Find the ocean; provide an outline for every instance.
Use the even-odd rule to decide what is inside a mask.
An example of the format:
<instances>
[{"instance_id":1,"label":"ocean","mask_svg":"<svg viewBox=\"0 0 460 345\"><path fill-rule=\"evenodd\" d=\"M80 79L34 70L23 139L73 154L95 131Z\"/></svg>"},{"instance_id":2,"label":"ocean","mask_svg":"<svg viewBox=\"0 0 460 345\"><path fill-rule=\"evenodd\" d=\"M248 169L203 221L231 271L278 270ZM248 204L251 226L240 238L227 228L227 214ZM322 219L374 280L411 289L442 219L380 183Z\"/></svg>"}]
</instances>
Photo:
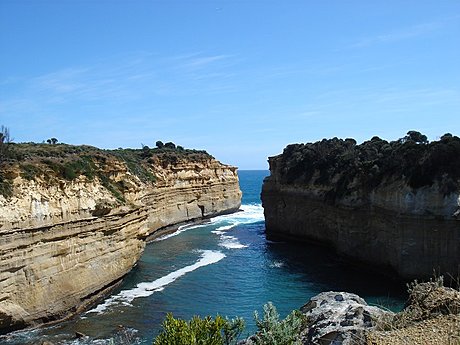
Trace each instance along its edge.
<instances>
[{"instance_id":1,"label":"ocean","mask_svg":"<svg viewBox=\"0 0 460 345\"><path fill-rule=\"evenodd\" d=\"M0 344L36 344L47 340L55 344L150 344L161 329L161 323L168 311L176 317L189 319L194 315L206 316L219 314L230 318L241 316L247 321L245 335L255 330L253 315L254 310L261 312L263 305L269 301L273 302L281 316L285 316L292 310L300 307L316 294L329 290L355 292L370 304L383 306L396 311L401 309L406 298L404 285L372 270L368 270L344 261L331 250L309 244L268 241L265 237L263 210L260 199L261 184L268 171L239 171L240 183L243 194L241 211L230 215L218 216L203 224L192 224L183 226L175 233L148 244L139 262L111 295L88 311L69 320L53 326L17 332L0 338ZM75 332L83 333L84 337L76 339Z\"/></svg>"}]
</instances>

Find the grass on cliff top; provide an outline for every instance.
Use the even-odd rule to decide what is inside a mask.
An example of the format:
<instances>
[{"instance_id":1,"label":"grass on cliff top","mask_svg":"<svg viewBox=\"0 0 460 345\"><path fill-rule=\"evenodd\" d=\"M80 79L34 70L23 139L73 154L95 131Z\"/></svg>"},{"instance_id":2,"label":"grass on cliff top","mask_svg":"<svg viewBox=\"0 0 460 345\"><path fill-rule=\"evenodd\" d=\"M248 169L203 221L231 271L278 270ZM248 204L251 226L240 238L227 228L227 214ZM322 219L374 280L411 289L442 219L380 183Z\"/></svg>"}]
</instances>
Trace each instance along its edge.
<instances>
[{"instance_id":1,"label":"grass on cliff top","mask_svg":"<svg viewBox=\"0 0 460 345\"><path fill-rule=\"evenodd\" d=\"M455 191L458 187L460 176L460 138L449 133L444 135L437 141L428 142L427 137L418 132L410 131L406 136L398 140L389 142L376 137L357 146L355 139L326 139L313 143L287 145L282 154L269 159L271 171L279 176L282 183L293 184L311 184L325 186L331 189L327 196L333 201L355 191L369 192L383 183L393 180L402 180L414 189L431 186L438 181L442 194L447 195Z\"/></svg>"},{"instance_id":2,"label":"grass on cliff top","mask_svg":"<svg viewBox=\"0 0 460 345\"><path fill-rule=\"evenodd\" d=\"M105 187L120 201L124 201L123 195L124 187L122 182L115 182L110 177L111 167L121 164L125 165L128 171L145 183L154 183L156 178L152 169L156 166L165 167L183 162L204 162L214 158L205 151L186 149L179 147L165 147L152 149L146 146L141 149L129 149L103 150L95 147L84 145L78 146L65 144L9 143L8 155L0 159L0 193L6 197L11 197L13 192L11 180L14 176L13 170L18 167L23 178L32 180L39 176L44 179L50 181L55 178L62 178L71 181L80 176L86 176L87 179L92 180L96 177L100 179Z\"/></svg>"}]
</instances>

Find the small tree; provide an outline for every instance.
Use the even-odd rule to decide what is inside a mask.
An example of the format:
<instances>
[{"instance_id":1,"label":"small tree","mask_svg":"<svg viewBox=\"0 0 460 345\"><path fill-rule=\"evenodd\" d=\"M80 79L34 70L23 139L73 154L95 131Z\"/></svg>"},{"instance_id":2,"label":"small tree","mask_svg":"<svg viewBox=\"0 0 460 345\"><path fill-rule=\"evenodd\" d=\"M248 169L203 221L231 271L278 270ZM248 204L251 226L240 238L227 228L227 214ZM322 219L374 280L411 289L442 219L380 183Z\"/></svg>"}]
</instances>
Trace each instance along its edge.
<instances>
[{"instance_id":1,"label":"small tree","mask_svg":"<svg viewBox=\"0 0 460 345\"><path fill-rule=\"evenodd\" d=\"M0 129L0 163L4 162L8 157L11 147L10 142L11 144L12 140L10 136L10 132L8 128L2 125Z\"/></svg>"},{"instance_id":2,"label":"small tree","mask_svg":"<svg viewBox=\"0 0 460 345\"><path fill-rule=\"evenodd\" d=\"M439 139L444 140L448 140L452 138L454 136L450 133L446 133Z\"/></svg>"},{"instance_id":3,"label":"small tree","mask_svg":"<svg viewBox=\"0 0 460 345\"><path fill-rule=\"evenodd\" d=\"M141 143L142 147L142 155L144 158L150 156L150 150L149 146L142 144Z\"/></svg>"},{"instance_id":4,"label":"small tree","mask_svg":"<svg viewBox=\"0 0 460 345\"><path fill-rule=\"evenodd\" d=\"M168 142L164 144L165 147L171 149L175 149L176 147L176 145L172 142Z\"/></svg>"},{"instance_id":5,"label":"small tree","mask_svg":"<svg viewBox=\"0 0 460 345\"><path fill-rule=\"evenodd\" d=\"M419 144L424 144L428 143L428 141L427 136L417 131L408 131L406 136L404 137L405 141L412 141Z\"/></svg>"},{"instance_id":6,"label":"small tree","mask_svg":"<svg viewBox=\"0 0 460 345\"><path fill-rule=\"evenodd\" d=\"M53 137L53 138L50 139L52 144L54 145L55 144L58 142L58 139Z\"/></svg>"},{"instance_id":7,"label":"small tree","mask_svg":"<svg viewBox=\"0 0 460 345\"><path fill-rule=\"evenodd\" d=\"M160 149L164 147L164 145L162 141L156 141L156 147Z\"/></svg>"}]
</instances>

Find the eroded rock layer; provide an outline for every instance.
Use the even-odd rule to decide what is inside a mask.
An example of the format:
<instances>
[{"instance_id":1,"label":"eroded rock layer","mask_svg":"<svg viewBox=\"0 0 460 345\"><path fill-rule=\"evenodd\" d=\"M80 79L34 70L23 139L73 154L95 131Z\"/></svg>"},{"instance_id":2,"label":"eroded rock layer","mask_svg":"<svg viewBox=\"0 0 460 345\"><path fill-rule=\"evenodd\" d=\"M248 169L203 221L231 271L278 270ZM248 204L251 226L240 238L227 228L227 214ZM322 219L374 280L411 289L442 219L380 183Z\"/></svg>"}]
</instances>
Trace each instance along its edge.
<instances>
[{"instance_id":1,"label":"eroded rock layer","mask_svg":"<svg viewBox=\"0 0 460 345\"><path fill-rule=\"evenodd\" d=\"M156 161L149 168L156 182L145 182L131 172L122 161L115 159L106 160L103 169L111 183L123 186L121 195L106 187L111 185L97 177L90 179L82 175L70 180L55 176L51 179L43 175L38 175L32 179L25 179L19 169L10 166L8 173L13 185L13 192L11 197L0 196L0 334L26 326L63 318L80 310L119 281L136 263L143 251L147 237L159 236L166 227L183 222L238 210L241 198L236 168L222 164L210 157L199 161L180 159L171 163Z\"/></svg>"},{"instance_id":2,"label":"eroded rock layer","mask_svg":"<svg viewBox=\"0 0 460 345\"><path fill-rule=\"evenodd\" d=\"M273 238L285 238L299 240L317 241L335 248L339 253L372 265L388 267L406 279L430 277L435 273L457 277L460 270L460 182L457 176L460 172L456 150L460 152L460 139L456 137L446 137L442 141L429 144L412 142L408 140L389 143L378 138L360 145L350 139L344 141L336 139L310 144L288 146L281 155L269 159L271 175L264 181L262 195L267 235Z\"/></svg>"}]
</instances>

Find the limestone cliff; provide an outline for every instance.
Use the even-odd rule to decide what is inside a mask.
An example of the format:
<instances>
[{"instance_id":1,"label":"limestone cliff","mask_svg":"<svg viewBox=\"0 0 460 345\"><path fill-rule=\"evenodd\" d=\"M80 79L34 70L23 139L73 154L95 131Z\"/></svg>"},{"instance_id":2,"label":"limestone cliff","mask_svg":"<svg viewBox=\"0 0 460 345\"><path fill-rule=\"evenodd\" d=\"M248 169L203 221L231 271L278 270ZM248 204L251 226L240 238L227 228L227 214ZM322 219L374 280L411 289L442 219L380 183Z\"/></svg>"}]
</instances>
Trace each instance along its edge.
<instances>
[{"instance_id":1,"label":"limestone cliff","mask_svg":"<svg viewBox=\"0 0 460 345\"><path fill-rule=\"evenodd\" d=\"M376 137L360 145L351 139L343 140L335 139L309 144L288 146L281 155L269 159L271 175L263 182L262 199L268 236L321 242L335 248L339 253L373 265L384 266L395 271L403 278L409 279L432 276L434 272L457 276L460 271L460 167L458 158L460 154L460 138L445 135L439 142L418 142L408 137L389 143Z\"/></svg>"},{"instance_id":2,"label":"limestone cliff","mask_svg":"<svg viewBox=\"0 0 460 345\"><path fill-rule=\"evenodd\" d=\"M171 225L235 211L240 207L241 194L235 167L222 164L208 155L193 152L176 154L166 151L161 154L141 152L132 152L123 156L118 152L108 152L92 149L83 156L89 166L74 164L82 158L82 153L64 154L63 158L50 157L37 159L37 154L20 161L12 161L2 169L2 180L8 182L8 193L0 196L0 334L29 325L60 319L80 310L119 281L136 263L143 251L147 237L159 236ZM138 163L131 160L133 156L140 157ZM72 166L73 170L63 169Z\"/></svg>"}]
</instances>

